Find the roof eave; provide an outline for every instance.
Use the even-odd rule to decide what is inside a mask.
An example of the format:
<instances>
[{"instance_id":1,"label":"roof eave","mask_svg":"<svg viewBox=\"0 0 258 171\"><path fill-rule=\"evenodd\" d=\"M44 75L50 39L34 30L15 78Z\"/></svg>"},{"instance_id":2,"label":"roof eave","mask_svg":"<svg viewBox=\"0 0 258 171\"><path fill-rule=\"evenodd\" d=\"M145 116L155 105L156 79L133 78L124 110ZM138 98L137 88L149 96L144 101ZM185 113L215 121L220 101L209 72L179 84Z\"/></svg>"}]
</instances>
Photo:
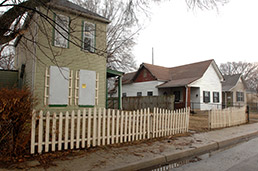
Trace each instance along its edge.
<instances>
[{"instance_id":1,"label":"roof eave","mask_svg":"<svg viewBox=\"0 0 258 171\"><path fill-rule=\"evenodd\" d=\"M54 3L49 2L51 3L47 4L52 8L60 10L67 12L69 12L73 13L77 15L83 16L85 17L94 19L108 24L112 22L107 19L100 17L92 15L86 13L80 12L76 10L61 6Z\"/></svg>"},{"instance_id":2,"label":"roof eave","mask_svg":"<svg viewBox=\"0 0 258 171\"><path fill-rule=\"evenodd\" d=\"M218 66L214 60L212 60L211 64L213 64L215 70L220 79L221 82L225 80Z\"/></svg>"}]
</instances>

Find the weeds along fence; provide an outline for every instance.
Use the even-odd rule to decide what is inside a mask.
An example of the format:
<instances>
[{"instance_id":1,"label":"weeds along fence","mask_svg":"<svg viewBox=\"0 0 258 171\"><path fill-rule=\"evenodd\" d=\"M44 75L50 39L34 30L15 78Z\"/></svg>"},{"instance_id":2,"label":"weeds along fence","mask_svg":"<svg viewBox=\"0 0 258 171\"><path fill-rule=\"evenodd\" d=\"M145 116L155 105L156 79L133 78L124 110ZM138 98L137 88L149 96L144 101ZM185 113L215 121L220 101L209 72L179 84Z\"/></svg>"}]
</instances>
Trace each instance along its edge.
<instances>
[{"instance_id":1,"label":"weeds along fence","mask_svg":"<svg viewBox=\"0 0 258 171\"><path fill-rule=\"evenodd\" d=\"M175 111L160 109L155 108L153 113L148 109L133 111L124 111L96 108L88 108L83 110L61 113L53 113L40 111L39 113L33 111L31 137L31 153L39 153L53 151L70 149L87 148L97 146L128 142L172 135L188 132L189 124L189 118L190 110L189 108Z\"/></svg>"},{"instance_id":2,"label":"weeds along fence","mask_svg":"<svg viewBox=\"0 0 258 171\"><path fill-rule=\"evenodd\" d=\"M228 127L237 125L242 124L247 122L246 111L245 113L246 108L245 105L244 107L238 108L234 107L223 109L214 109L210 111L209 112L209 129L218 128Z\"/></svg>"}]
</instances>

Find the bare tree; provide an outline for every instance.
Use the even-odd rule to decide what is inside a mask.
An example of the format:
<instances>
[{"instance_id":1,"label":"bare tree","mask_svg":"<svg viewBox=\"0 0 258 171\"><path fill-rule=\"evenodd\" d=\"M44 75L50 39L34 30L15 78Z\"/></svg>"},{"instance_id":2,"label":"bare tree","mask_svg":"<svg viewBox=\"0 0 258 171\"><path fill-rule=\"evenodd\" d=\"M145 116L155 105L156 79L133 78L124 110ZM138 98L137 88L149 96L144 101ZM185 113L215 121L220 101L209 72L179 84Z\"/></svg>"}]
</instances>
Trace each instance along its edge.
<instances>
[{"instance_id":1,"label":"bare tree","mask_svg":"<svg viewBox=\"0 0 258 171\"><path fill-rule=\"evenodd\" d=\"M243 77L246 82L249 89L257 90L258 86L258 63L252 63L244 62L238 61L240 62L229 62L220 64L220 71L225 75L242 74Z\"/></svg>"},{"instance_id":2,"label":"bare tree","mask_svg":"<svg viewBox=\"0 0 258 171\"><path fill-rule=\"evenodd\" d=\"M160 2L164 0L89 0L72 0L82 5L92 11L100 14L113 22L108 27L107 33L108 43L107 49L105 51L96 49L95 53L103 54L107 55L107 64L109 68L125 71L135 70L135 61L132 53L132 49L135 44L135 39L139 31L142 27L142 23L139 23L139 16L143 14L147 16L149 15L149 6L151 2ZM16 38L29 30L28 25L26 21L33 19L33 15L37 13L40 18L35 22L41 22L46 24L53 24L54 21L46 15L37 10L38 5L39 6L45 7L48 11L47 4L53 0L4 0L0 3L0 7L6 7L5 12L0 17L0 45L5 45L12 41ZM223 4L228 0L185 0L189 8L193 9L196 7L203 9L210 9L217 8L218 4ZM80 46L79 38L74 37L70 40L74 45ZM51 57L46 54L46 57L56 64L55 57L57 53L53 52ZM36 44L42 51L46 48L50 48L52 46ZM28 41L35 41L34 36L31 36L24 38ZM39 28L43 33L45 28L41 23L41 28ZM49 32L45 31L47 38ZM74 31L70 27L69 30Z\"/></svg>"},{"instance_id":3,"label":"bare tree","mask_svg":"<svg viewBox=\"0 0 258 171\"><path fill-rule=\"evenodd\" d=\"M139 23L139 16L144 17L142 16L148 17L150 16L149 7L151 2L161 2L162 0L105 0L73 0L77 3L83 6L88 9L100 14L113 22L111 22L108 27L107 34L108 43L107 44L107 51L108 55L107 58L107 63L108 67L126 72L131 71L136 69L135 59L132 53L132 49L136 43L135 40L137 34L142 28L143 23ZM197 7L200 9L212 9L217 8L219 4L225 4L228 0L185 0L185 1L189 8L193 9Z\"/></svg>"},{"instance_id":4,"label":"bare tree","mask_svg":"<svg viewBox=\"0 0 258 171\"><path fill-rule=\"evenodd\" d=\"M214 9L218 10L218 6L221 5L223 5L229 2L229 0L185 0L186 3L190 9L193 9L198 8L203 10L204 9L210 10Z\"/></svg>"},{"instance_id":5,"label":"bare tree","mask_svg":"<svg viewBox=\"0 0 258 171\"><path fill-rule=\"evenodd\" d=\"M8 70L12 70L13 69L14 61L14 53L11 47L8 46L8 44L3 45L5 46L0 46L0 69Z\"/></svg>"}]
</instances>

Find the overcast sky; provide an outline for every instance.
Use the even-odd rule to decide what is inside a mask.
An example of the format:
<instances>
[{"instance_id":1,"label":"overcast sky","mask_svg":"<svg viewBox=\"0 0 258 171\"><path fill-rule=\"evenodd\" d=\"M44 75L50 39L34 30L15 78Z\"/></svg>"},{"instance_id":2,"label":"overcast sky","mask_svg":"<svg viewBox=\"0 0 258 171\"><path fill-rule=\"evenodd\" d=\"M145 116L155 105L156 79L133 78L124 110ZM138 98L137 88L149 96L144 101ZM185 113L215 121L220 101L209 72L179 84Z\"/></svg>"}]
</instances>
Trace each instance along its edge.
<instances>
[{"instance_id":1,"label":"overcast sky","mask_svg":"<svg viewBox=\"0 0 258 171\"><path fill-rule=\"evenodd\" d=\"M154 64L163 66L170 67L211 59L215 59L217 64L224 63L228 61L233 61L258 62L258 0L232 0L227 4L219 9L219 14L215 11L200 11L194 12L188 10L184 0L170 0L169 2L165 2L154 6L150 9L153 13L151 21L147 24L145 29L140 32L138 37L137 44L134 49L134 53L138 67L142 62L151 63L152 47L154 47Z\"/></svg>"}]
</instances>

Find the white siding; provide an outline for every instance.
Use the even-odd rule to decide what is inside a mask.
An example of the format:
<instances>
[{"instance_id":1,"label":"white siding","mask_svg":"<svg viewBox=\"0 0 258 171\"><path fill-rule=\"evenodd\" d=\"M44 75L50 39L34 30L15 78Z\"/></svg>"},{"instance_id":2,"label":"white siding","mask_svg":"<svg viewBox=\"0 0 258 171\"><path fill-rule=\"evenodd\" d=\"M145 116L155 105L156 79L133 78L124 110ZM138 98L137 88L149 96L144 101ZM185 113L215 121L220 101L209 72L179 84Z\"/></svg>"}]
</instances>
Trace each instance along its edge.
<instances>
[{"instance_id":1,"label":"white siding","mask_svg":"<svg viewBox=\"0 0 258 171\"><path fill-rule=\"evenodd\" d=\"M198 96L201 104L200 106L200 110L209 110L213 108L221 108L222 100L222 86L221 81L212 64L211 64L204 74L202 78L190 84L190 87L200 87L200 93ZM210 102L208 103L204 103L203 100L203 91L209 91L210 93ZM219 92L219 99L220 99L219 103L213 103L213 92Z\"/></svg>"},{"instance_id":2,"label":"white siding","mask_svg":"<svg viewBox=\"0 0 258 171\"><path fill-rule=\"evenodd\" d=\"M160 95L158 93L158 88L155 87L165 82L157 81L149 81L147 82L143 82L128 84L123 85L122 88L122 93L126 93L126 94L128 97L133 96L137 96L137 92L142 92L142 96L147 96L147 92L150 91L154 92L153 93L153 97L154 96Z\"/></svg>"}]
</instances>

